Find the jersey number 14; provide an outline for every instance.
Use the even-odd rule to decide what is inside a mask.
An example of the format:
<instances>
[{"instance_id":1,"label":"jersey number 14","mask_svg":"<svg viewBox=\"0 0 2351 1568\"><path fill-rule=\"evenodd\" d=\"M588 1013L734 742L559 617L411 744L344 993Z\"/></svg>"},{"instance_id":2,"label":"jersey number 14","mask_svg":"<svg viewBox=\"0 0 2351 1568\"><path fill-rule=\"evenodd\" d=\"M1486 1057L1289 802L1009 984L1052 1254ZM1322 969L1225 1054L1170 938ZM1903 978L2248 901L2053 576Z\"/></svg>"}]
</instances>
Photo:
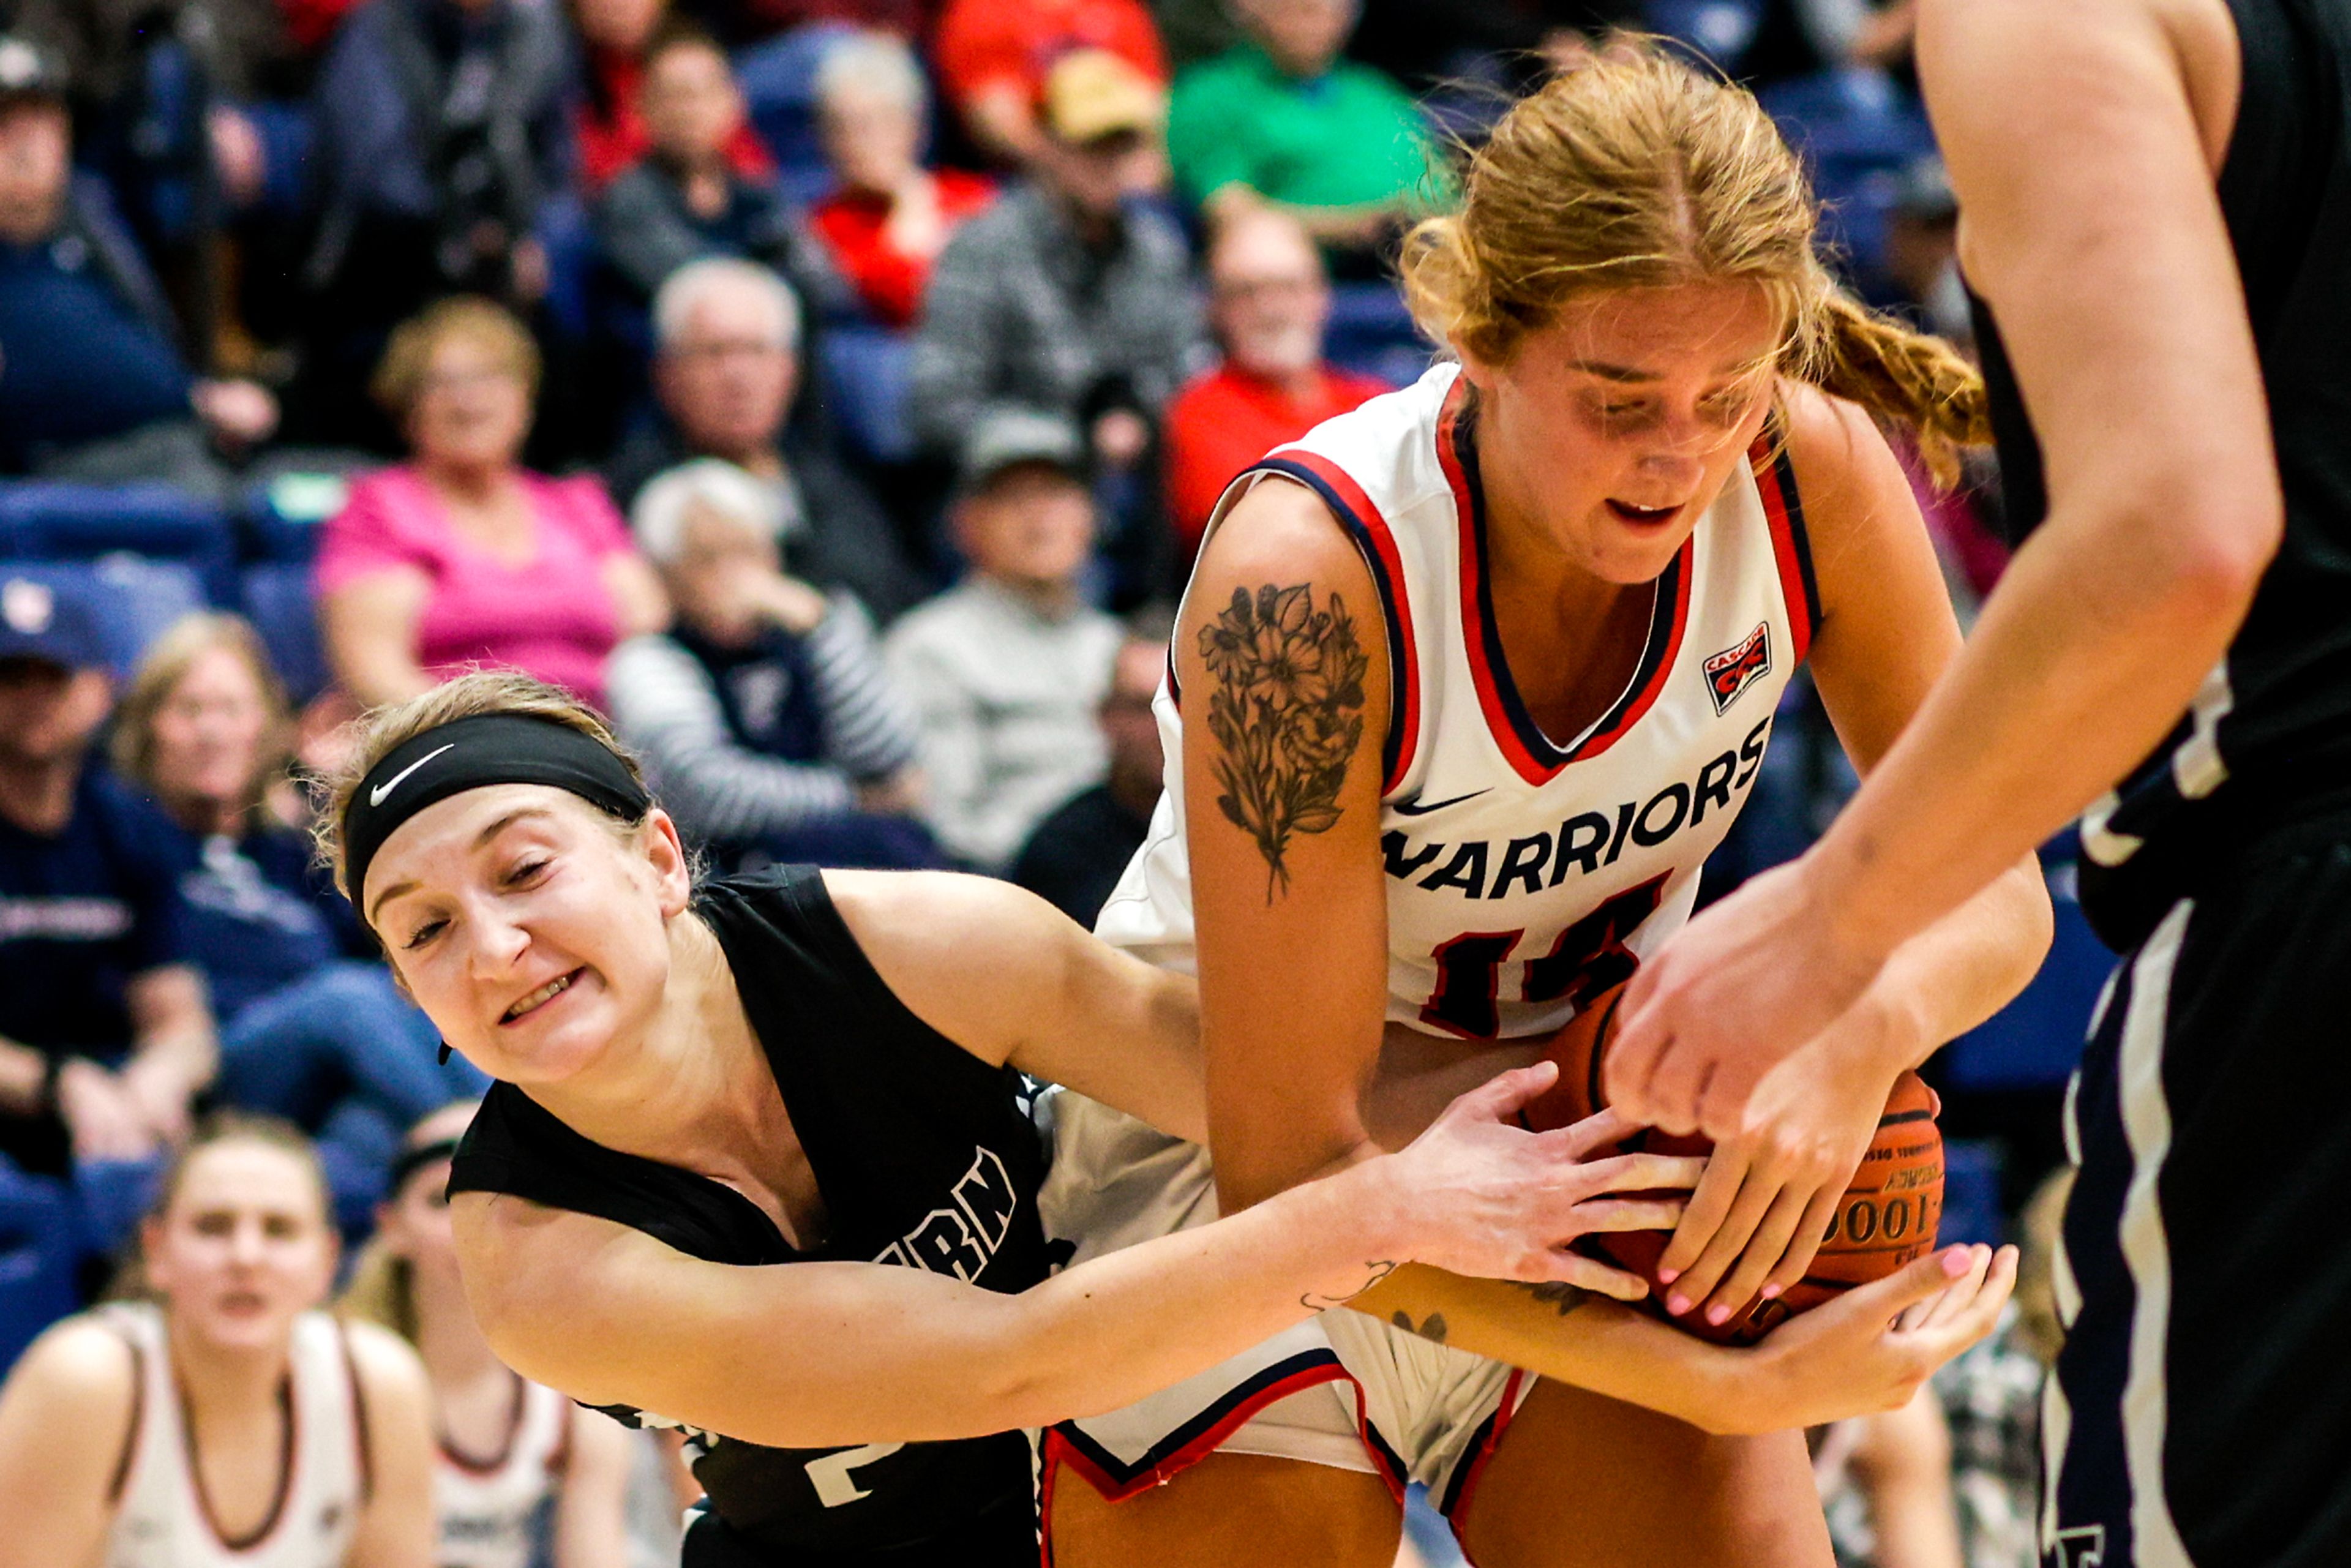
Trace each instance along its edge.
<instances>
[{"instance_id":1,"label":"jersey number 14","mask_svg":"<svg viewBox=\"0 0 2351 1568\"><path fill-rule=\"evenodd\" d=\"M1521 999L1528 1002L1572 1001L1579 1009L1594 997L1630 977L1639 962L1625 942L1659 906L1668 873L1662 873L1614 895L1563 929L1548 954L1522 961ZM1435 990L1419 1012L1422 1021L1463 1038L1494 1039L1499 1028L1498 1005L1501 967L1526 933L1520 930L1464 934L1440 944L1432 953L1438 971Z\"/></svg>"}]
</instances>

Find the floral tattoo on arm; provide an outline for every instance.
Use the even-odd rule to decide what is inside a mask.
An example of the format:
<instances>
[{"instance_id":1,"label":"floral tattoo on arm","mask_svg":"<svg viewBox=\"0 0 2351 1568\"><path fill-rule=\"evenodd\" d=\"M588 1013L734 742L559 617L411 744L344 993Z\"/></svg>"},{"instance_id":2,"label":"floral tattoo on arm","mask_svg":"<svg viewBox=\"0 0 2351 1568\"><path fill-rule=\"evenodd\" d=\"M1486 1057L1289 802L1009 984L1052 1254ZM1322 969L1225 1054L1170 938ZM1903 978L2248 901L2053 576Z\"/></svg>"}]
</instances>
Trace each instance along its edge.
<instances>
[{"instance_id":1,"label":"floral tattoo on arm","mask_svg":"<svg viewBox=\"0 0 2351 1568\"><path fill-rule=\"evenodd\" d=\"M1366 656L1340 594L1331 593L1321 610L1314 609L1309 583L1285 587L1263 584L1254 596L1237 587L1228 605L1198 634L1201 655L1214 684L1207 708L1208 729L1222 751L1214 762L1222 814L1253 838L1269 866L1267 903L1287 890L1289 877L1284 857L1294 834L1325 832L1341 818L1337 795L1363 734Z\"/></svg>"}]
</instances>

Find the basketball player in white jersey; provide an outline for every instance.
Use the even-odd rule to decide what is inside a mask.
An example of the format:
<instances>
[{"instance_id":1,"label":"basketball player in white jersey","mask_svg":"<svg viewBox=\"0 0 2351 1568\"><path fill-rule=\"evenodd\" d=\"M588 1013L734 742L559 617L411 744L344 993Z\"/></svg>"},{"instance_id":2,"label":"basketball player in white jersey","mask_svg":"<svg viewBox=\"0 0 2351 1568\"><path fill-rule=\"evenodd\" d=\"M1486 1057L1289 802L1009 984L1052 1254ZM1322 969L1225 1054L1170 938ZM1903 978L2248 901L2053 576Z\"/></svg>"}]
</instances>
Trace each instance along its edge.
<instances>
[{"instance_id":1,"label":"basketball player in white jersey","mask_svg":"<svg viewBox=\"0 0 2351 1568\"><path fill-rule=\"evenodd\" d=\"M1184 608L1160 714L1172 768L1158 820L1098 927L1111 942L1199 974L1215 1165L1082 1103L1066 1113L1044 1212L1080 1256L1236 1209L1368 1155L1416 1124L1432 1100L1519 1062L1687 918L1701 867L1751 788L1782 687L1807 657L1848 753L1865 771L1891 743L1959 642L1923 524L1875 417L1916 430L1930 455L1980 434L1982 388L1954 355L1841 298L1811 248L1816 215L1793 156L1750 96L1665 57L1627 47L1552 82L1510 113L1469 167L1464 214L1422 225L1405 252L1405 279L1421 319L1460 360L1318 429L1242 476L1219 509ZM1671 1332L1573 1289L1472 1285L1406 1268L1342 1312L1113 1416L1061 1424L1049 1437L1049 1519L1057 1565L1388 1561L1404 1484L1422 1481L1479 1564L1825 1564L1831 1557L1800 1433L1758 1434L1703 1385L1658 1375L1633 1331ZM2032 975L2048 938L2038 872L2022 863L1914 943L1715 1157L1691 1204L1727 1186L1745 1223L1668 1283L1667 1310L1715 1320L1801 1278L1898 1073L2001 1006ZM1773 1109L1796 1103L1834 1135L1782 1147ZM1546 1337L1578 1387L1504 1365Z\"/></svg>"},{"instance_id":2,"label":"basketball player in white jersey","mask_svg":"<svg viewBox=\"0 0 2351 1568\"><path fill-rule=\"evenodd\" d=\"M434 1490L438 1568L534 1568L541 1513L551 1502L549 1568L625 1568L630 1557L625 1501L632 1443L645 1440L543 1385L527 1380L497 1360L465 1299L446 1197L451 1158L476 1108L468 1101L435 1111L412 1128L393 1168L389 1195L377 1210L378 1232L362 1251L339 1310L401 1334L417 1349L433 1388L436 1428Z\"/></svg>"},{"instance_id":3,"label":"basketball player in white jersey","mask_svg":"<svg viewBox=\"0 0 2351 1568\"><path fill-rule=\"evenodd\" d=\"M392 1336L368 1325L342 1325L316 1309L333 1276L337 1253L323 1176L309 1145L294 1129L264 1118L225 1117L204 1126L165 1176L158 1207L141 1232L148 1300L110 1304L52 1328L28 1350L0 1395L0 1564L24 1568L422 1568L433 1563L428 1392L415 1357Z\"/></svg>"}]
</instances>

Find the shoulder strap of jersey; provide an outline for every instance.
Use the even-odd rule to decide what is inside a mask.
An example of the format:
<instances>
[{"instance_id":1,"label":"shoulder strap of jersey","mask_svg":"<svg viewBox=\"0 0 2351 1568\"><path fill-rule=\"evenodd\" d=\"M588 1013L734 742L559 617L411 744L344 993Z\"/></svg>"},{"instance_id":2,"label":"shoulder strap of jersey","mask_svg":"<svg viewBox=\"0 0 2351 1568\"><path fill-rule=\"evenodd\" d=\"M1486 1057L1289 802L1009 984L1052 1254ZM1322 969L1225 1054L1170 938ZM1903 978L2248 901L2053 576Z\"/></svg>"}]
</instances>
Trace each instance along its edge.
<instances>
[{"instance_id":1,"label":"shoulder strap of jersey","mask_svg":"<svg viewBox=\"0 0 2351 1568\"><path fill-rule=\"evenodd\" d=\"M448 1192L478 1191L510 1194L544 1206L604 1218L646 1233L689 1256L737 1265L792 1262L798 1256L762 1211L739 1192L693 1172L606 1147L574 1131L513 1083L494 1082L453 1158Z\"/></svg>"},{"instance_id":2,"label":"shoulder strap of jersey","mask_svg":"<svg viewBox=\"0 0 2351 1568\"><path fill-rule=\"evenodd\" d=\"M1782 418L1775 409L1748 455L1770 531L1794 645L1793 661L1802 663L1821 622L1821 604L1805 521Z\"/></svg>"}]
</instances>

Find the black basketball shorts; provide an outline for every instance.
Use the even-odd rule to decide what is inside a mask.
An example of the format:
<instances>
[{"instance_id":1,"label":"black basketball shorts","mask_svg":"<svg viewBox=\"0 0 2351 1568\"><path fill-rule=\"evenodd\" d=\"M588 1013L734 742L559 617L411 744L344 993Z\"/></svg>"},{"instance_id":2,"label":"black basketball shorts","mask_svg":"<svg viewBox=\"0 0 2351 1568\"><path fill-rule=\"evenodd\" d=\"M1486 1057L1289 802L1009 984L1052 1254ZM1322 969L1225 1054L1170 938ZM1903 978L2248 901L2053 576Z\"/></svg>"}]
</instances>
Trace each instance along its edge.
<instances>
[{"instance_id":1,"label":"black basketball shorts","mask_svg":"<svg viewBox=\"0 0 2351 1568\"><path fill-rule=\"evenodd\" d=\"M2056 1285L2069 1333L2047 1400L2043 1542L2045 1568L2344 1568L2351 1563L2351 822L2280 830L2204 880L2119 967L2101 1003L2067 1105L2067 1138L2080 1173L2065 1218Z\"/></svg>"}]
</instances>

